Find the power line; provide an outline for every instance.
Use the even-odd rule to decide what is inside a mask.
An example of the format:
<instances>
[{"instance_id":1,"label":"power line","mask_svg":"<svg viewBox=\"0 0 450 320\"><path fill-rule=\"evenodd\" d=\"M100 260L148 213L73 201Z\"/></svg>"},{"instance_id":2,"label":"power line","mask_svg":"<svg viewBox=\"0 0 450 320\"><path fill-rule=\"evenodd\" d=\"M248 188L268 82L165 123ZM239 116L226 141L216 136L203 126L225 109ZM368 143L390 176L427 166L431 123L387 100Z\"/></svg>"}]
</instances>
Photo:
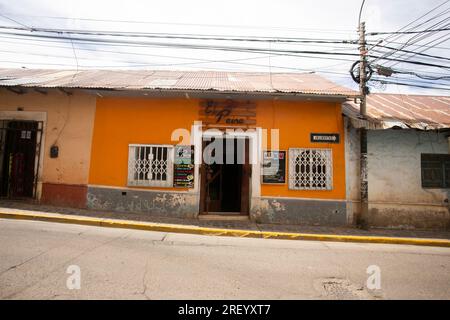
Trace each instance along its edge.
<instances>
[{"instance_id":1,"label":"power line","mask_svg":"<svg viewBox=\"0 0 450 320\"><path fill-rule=\"evenodd\" d=\"M79 17L71 17L51 16L29 15L16 14L8 13L9 16L14 16L34 18L43 18L61 20L76 20L80 21L103 22L119 23L138 24L170 25L185 26L191 26L204 28L207 27L219 28L244 29L276 30L299 31L314 31L318 33L343 33L347 34L354 31L349 29L342 29L338 30L334 29L302 28L277 27L273 26L267 26L235 25L207 24L190 23L170 22L153 21L135 20L122 20L106 19L102 19Z\"/></svg>"},{"instance_id":2,"label":"power line","mask_svg":"<svg viewBox=\"0 0 450 320\"><path fill-rule=\"evenodd\" d=\"M415 19L406 25L397 30L399 32L407 28L420 20L428 15L446 4L450 2L450 0L447 0L428 11L426 13ZM435 18L436 16L414 27L409 28L409 30L413 30L413 29L418 27L429 22L431 20ZM399 36L396 37L395 35L391 35L384 39L384 43L385 42L389 39L394 38L398 38Z\"/></svg>"},{"instance_id":3,"label":"power line","mask_svg":"<svg viewBox=\"0 0 450 320\"><path fill-rule=\"evenodd\" d=\"M450 91L450 87L439 87L422 85L418 84L408 83L393 81L389 81L378 79L374 79L371 81L376 81L381 83L384 84L392 84L404 86L415 87L427 89L440 90Z\"/></svg>"},{"instance_id":4,"label":"power line","mask_svg":"<svg viewBox=\"0 0 450 320\"><path fill-rule=\"evenodd\" d=\"M22 41L26 41L52 43L61 43L60 38L50 39L31 39L27 38L27 35L23 34L25 35L19 36L10 36L0 35L0 39L10 39ZM337 47L333 45L313 44L309 44L308 47L312 47L329 48L336 51L349 51L349 48L341 47ZM24 43L15 41L0 41L4 43L9 43L21 45L32 45L37 46L48 47L48 45L47 44L43 45L44 44ZM54 46L50 46L53 47L67 48L68 47ZM107 46L110 44L99 44L98 45ZM78 50L83 50L83 48L78 48ZM78 41L79 44L82 41ZM100 50L96 49L96 50L101 51L103 50ZM135 54L133 53L128 53L131 54Z\"/></svg>"},{"instance_id":5,"label":"power line","mask_svg":"<svg viewBox=\"0 0 450 320\"><path fill-rule=\"evenodd\" d=\"M419 55L423 56L427 54L422 53L430 49L429 47L426 48L418 52L411 52L411 53L408 57L408 59L410 59L418 55ZM425 44L428 45L437 41L443 38L444 37L440 37L435 39ZM437 43L437 45L438 45L445 42L450 39L450 35L443 40ZM395 63L391 65L394 66L398 64L399 62ZM406 56L404 54L398 58ZM449 60L450 60L450 59L446 59Z\"/></svg>"},{"instance_id":6,"label":"power line","mask_svg":"<svg viewBox=\"0 0 450 320\"><path fill-rule=\"evenodd\" d=\"M32 29L28 26L20 22L5 15L0 13L0 16L6 19L22 26L28 30Z\"/></svg>"},{"instance_id":7,"label":"power line","mask_svg":"<svg viewBox=\"0 0 450 320\"><path fill-rule=\"evenodd\" d=\"M268 67L265 65L259 64L245 63L237 62L240 61L253 60L257 59L261 59L261 57L257 58L256 57L252 58L246 58L223 60L204 60L197 62L175 63L165 63L161 64L149 63L144 63L130 62L122 61L133 65L120 65L100 66L96 65L92 66L83 65L79 65L79 67L84 68L121 68L125 67L129 68L142 67L162 67L185 66L201 64L216 63L221 63L257 67ZM307 69L291 67L272 65L271 67L278 69L282 69L294 71L320 72L322 73L338 75L343 75L347 76L347 73L341 72L335 72L327 70L319 69ZM3 62L15 63L20 64L44 65L48 65L71 66L71 65L59 63L55 64L51 63L49 64L45 63L27 62L23 62L7 61L3 60ZM54 57L61 58L66 58L68 59L72 57L67 56L50 55L43 55L28 53L29 55ZM86 58L77 58L82 59L86 60Z\"/></svg>"},{"instance_id":8,"label":"power line","mask_svg":"<svg viewBox=\"0 0 450 320\"><path fill-rule=\"evenodd\" d=\"M409 23L405 26L399 29L398 32L404 30L415 23L441 7L449 2L450 2L450 0L447 0L427 12L418 18ZM420 27L436 19L442 15L442 13L440 13L425 21L407 29L407 31L411 31ZM389 43L394 40L395 40L399 39L402 35L391 35L386 38L382 40L381 41ZM413 44L409 42L418 36L416 35L411 38L404 44L402 44L400 48L397 49L403 49L408 46ZM389 55L396 52L394 49L391 53L387 53L381 57L385 57ZM434 27L437 27L440 23L436 24L432 25L434 26L427 28L430 29ZM376 62L377 60L373 61L371 62ZM389 40L389 39L393 39L393 40Z\"/></svg>"},{"instance_id":9,"label":"power line","mask_svg":"<svg viewBox=\"0 0 450 320\"><path fill-rule=\"evenodd\" d=\"M288 69L294 71L301 71L304 73L319 73L330 74L336 77L344 77L348 79L348 75L346 73L332 72L325 71L319 70L315 70L296 68L282 67L274 66L272 67L277 68ZM60 66L69 67L73 67L72 65L59 63L47 63L25 62L27 63L4 60L0 60L0 62L12 63L17 64L43 65ZM255 72L244 71L246 72L239 71L246 76L260 76L263 74L267 74L267 72L261 72L263 71ZM132 70L115 70L105 69L105 70L123 74L134 74ZM214 70L215 71L219 70L230 71L230 69L219 68L213 67L202 67L202 69ZM216 79L222 76L204 76L203 79ZM247 65L256 66L267 67L266 65L246 64ZM82 72L91 69L90 68L83 70L79 71ZM92 66L92 68L98 69L98 66ZM185 78L191 78L188 76L182 76ZM124 66L128 68L134 66ZM229 63L235 64L233 61ZM154 65L147 65L150 66L156 66ZM280 74L279 73L272 73L274 74ZM196 75L194 78L198 78Z\"/></svg>"},{"instance_id":10,"label":"power line","mask_svg":"<svg viewBox=\"0 0 450 320\"><path fill-rule=\"evenodd\" d=\"M442 28L438 29L425 30L417 31L413 31L395 32L373 32L366 34L369 36L379 35L388 34L418 34L433 32L450 31L450 28Z\"/></svg>"},{"instance_id":11,"label":"power line","mask_svg":"<svg viewBox=\"0 0 450 320\"><path fill-rule=\"evenodd\" d=\"M351 62L353 60L347 59L337 58L321 57L317 57L304 55L285 53L276 53L275 56L302 58L308 58L332 60L339 60L347 62ZM158 57L171 58L186 59L186 56L181 57L177 56L158 55L145 53L130 53L131 55L152 56ZM97 49L98 48L92 49L83 47L79 47L78 50L92 51L96 51L112 53L123 54L127 54L129 53L118 51L107 50ZM125 47L127 48L132 47L146 48L149 46L135 45L116 44L105 43L100 44L104 46ZM57 42L52 40L36 39L31 39L25 38L24 40L34 41L41 42ZM68 47L54 46L51 47L57 47L66 49L70 49ZM257 54L263 55L268 54L261 52L254 52ZM81 41L73 41L79 43L86 43ZM5 37L10 38L16 39L17 38L11 37ZM245 51L244 51L244 53L250 53Z\"/></svg>"},{"instance_id":12,"label":"power line","mask_svg":"<svg viewBox=\"0 0 450 320\"><path fill-rule=\"evenodd\" d=\"M428 38L436 34L436 32L432 34L430 34L416 35L411 38L403 45L398 49L403 49L413 44L419 43L419 42ZM435 23L432 27L431 25L428 29L439 26L446 22L448 22L448 18L447 18ZM436 39L434 39L424 44L419 44L419 48L424 45L428 45L427 46L436 41ZM445 27L450 26L450 23L446 23ZM402 54L403 57L406 54ZM394 51L395 52L399 50ZM445 36L440 36L443 37Z\"/></svg>"},{"instance_id":13,"label":"power line","mask_svg":"<svg viewBox=\"0 0 450 320\"><path fill-rule=\"evenodd\" d=\"M434 46L420 45L419 45L412 44L407 46L418 47L426 47L441 50L450 50L450 47L441 47L433 45ZM388 42L392 44L405 45L405 43L393 41L390 41ZM379 44L383 43L383 40L380 41L382 42L377 42L377 44Z\"/></svg>"},{"instance_id":14,"label":"power line","mask_svg":"<svg viewBox=\"0 0 450 320\"><path fill-rule=\"evenodd\" d=\"M172 47L192 49L219 50L245 52L255 52L268 53L267 49L254 48L248 47L238 47L224 46L204 45L194 44L176 43L150 42L125 40L109 39L98 39L74 37L33 34L25 35L21 33L9 32L0 32L0 34L33 37L51 39L69 40L96 43L109 43L132 44L140 46L146 46L151 45L161 47ZM284 50L279 49L273 50L274 54L279 53L308 54L328 55L347 56L358 56L358 54L352 53L335 52L325 51L299 50Z\"/></svg>"},{"instance_id":15,"label":"power line","mask_svg":"<svg viewBox=\"0 0 450 320\"><path fill-rule=\"evenodd\" d=\"M139 66L170 66L187 65L209 63L231 63L235 61L244 61L249 60L264 59L268 56L263 56L244 58L231 59L221 60L213 60L193 58L189 58L176 56L177 57L169 56L157 55L158 57L169 58L173 58L189 60L194 60L198 62L173 63L154 64L146 63L141 63L132 61L120 60L109 60L107 61L118 62L133 64ZM54 58L72 59L74 56L62 55L50 54L28 53L21 52L9 50L0 50L0 52L7 53L12 53L25 55L40 56ZM78 57L79 60L104 60L97 58L90 58ZM85 66L79 65L82 67L87 67ZM115 66L115 67L123 67L121 66ZM103 66L104 67L109 67L107 66ZM110 67L114 67L114 66L109 66Z\"/></svg>"},{"instance_id":16,"label":"power line","mask_svg":"<svg viewBox=\"0 0 450 320\"><path fill-rule=\"evenodd\" d=\"M384 57L394 54L400 50L402 50L409 46L418 42L430 36L431 35L416 35L411 38L404 44L400 46L401 47L395 49L390 52L389 52L382 56ZM445 21L445 20L446 19L442 20L433 26L436 26L440 24ZM428 45L430 43L428 43L424 45Z\"/></svg>"},{"instance_id":17,"label":"power line","mask_svg":"<svg viewBox=\"0 0 450 320\"><path fill-rule=\"evenodd\" d=\"M375 47L378 47L393 50L406 53L410 53L416 55L425 57L437 59L448 60L450 61L450 58L446 57L433 55L425 54L421 52L409 51L411 50L398 49L394 47L386 46L378 44L376 44ZM377 52L385 54L386 52L377 51Z\"/></svg>"},{"instance_id":18,"label":"power line","mask_svg":"<svg viewBox=\"0 0 450 320\"><path fill-rule=\"evenodd\" d=\"M267 49L254 48L248 47L215 46L211 45L184 44L178 43L147 42L141 41L122 40L112 39L96 39L75 37L45 35L37 34L31 34L25 35L21 33L7 32L0 32L2 34L11 34L21 36L66 40L81 41L95 43L109 43L134 44L144 46L152 45L162 47L170 47L192 49L215 50L245 52L250 52L269 53ZM284 55L293 54L303 54L333 56L359 56L358 54L354 53L335 52L325 51L299 50L287 50L278 49L270 51L275 54L286 54ZM381 59L391 61L398 61L412 64L449 69L450 67L434 64L417 61L405 61L393 58L386 58L369 55L370 58ZM318 59L324 59L339 60L339 58L319 57L315 57Z\"/></svg>"},{"instance_id":19,"label":"power line","mask_svg":"<svg viewBox=\"0 0 450 320\"><path fill-rule=\"evenodd\" d=\"M393 73L398 74L412 75L425 80L431 80L429 81L436 80L444 80L449 79L450 81L450 76L433 76L423 75L415 72L409 71L401 71L393 70Z\"/></svg>"},{"instance_id":20,"label":"power line","mask_svg":"<svg viewBox=\"0 0 450 320\"><path fill-rule=\"evenodd\" d=\"M319 43L342 44L357 44L353 41L334 39L297 38L281 37L271 37L257 36L259 37L252 36L242 37L223 35L182 34L158 33L136 32L125 32L111 31L89 30L62 29L50 28L32 28L31 30L28 28L5 26L0 26L0 29L10 30L27 31L61 34L69 34L95 36L131 37L152 38L174 39L195 40L231 41L260 42L301 43Z\"/></svg>"}]
</instances>

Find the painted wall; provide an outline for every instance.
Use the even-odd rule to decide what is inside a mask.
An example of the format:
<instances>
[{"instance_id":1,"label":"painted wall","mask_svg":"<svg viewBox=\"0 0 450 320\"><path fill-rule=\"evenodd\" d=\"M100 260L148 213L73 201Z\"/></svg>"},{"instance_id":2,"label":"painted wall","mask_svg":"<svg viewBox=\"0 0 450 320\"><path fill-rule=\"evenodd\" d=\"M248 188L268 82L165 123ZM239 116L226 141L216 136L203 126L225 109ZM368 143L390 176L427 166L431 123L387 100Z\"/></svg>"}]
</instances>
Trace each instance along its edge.
<instances>
[{"instance_id":1,"label":"painted wall","mask_svg":"<svg viewBox=\"0 0 450 320\"><path fill-rule=\"evenodd\" d=\"M198 182L195 190L174 188L151 187L127 188L128 144L175 144L171 139L172 130L179 128L190 130L195 120L199 120L200 100L181 98L124 98L110 97L98 98L94 128L89 181L88 204L91 208L124 211L158 212L163 214L182 213L179 207L184 207L189 216L195 216L198 211L199 191ZM261 185L256 197L252 198L252 209L258 212L258 218L274 216L265 211L264 202L279 198L290 202L280 208L285 209L280 216L286 221L301 222L299 210L307 208L306 204L292 203L292 199L323 199L329 201L323 207L324 211L329 211L338 216L339 224L342 224L342 215L345 221L345 185L344 132L340 104L330 103L275 101L256 101L257 126L266 129L280 129L280 149L287 150L291 147L331 148L333 153L333 189L329 191L303 191L289 190L287 183L283 185ZM338 144L310 143L310 132L327 133L340 133L342 142ZM320 212L315 213L310 205L309 216L321 217ZM258 169L252 175L259 175ZM335 200L343 202L336 205ZM271 144L270 135L267 144ZM154 191L149 193L143 190Z\"/></svg>"},{"instance_id":2,"label":"painted wall","mask_svg":"<svg viewBox=\"0 0 450 320\"><path fill-rule=\"evenodd\" d=\"M442 133L430 132L424 132L413 130L374 130L368 132L368 168L370 224L377 226L398 227L441 228L450 227L450 215L448 201L450 194L450 189L437 189L421 188L421 153L449 153L449 145L446 137Z\"/></svg>"},{"instance_id":3,"label":"painted wall","mask_svg":"<svg viewBox=\"0 0 450 320\"><path fill-rule=\"evenodd\" d=\"M85 189L88 182L90 162L90 154L94 119L95 115L96 101L95 96L76 91L70 96L60 91L53 89L47 90L47 94L38 93L29 88L25 94L18 94L11 92L4 88L0 88L0 111L4 115L10 112L17 112L18 108L22 108L25 117L33 112L42 112L45 118L44 134L42 153L43 153L42 170L39 180L39 185L42 190L42 201L49 203L76 206L84 206L86 193L81 189ZM59 158L50 158L49 152L50 146L55 143L59 146Z\"/></svg>"},{"instance_id":4,"label":"painted wall","mask_svg":"<svg viewBox=\"0 0 450 320\"><path fill-rule=\"evenodd\" d=\"M303 102L283 101L262 101L257 107L257 125L268 130L267 141L263 141L263 145L271 146L270 129L279 129L279 148L288 152L289 148L324 148L332 150L333 164L333 184L331 190L290 190L288 182L282 185L261 184L261 196L252 199L251 214L253 220L263 223L280 223L318 225L347 225L346 185L345 180L345 136L340 104L336 103L307 101ZM310 133L340 133L340 143L310 143ZM289 176L289 165L287 161L287 167L286 180Z\"/></svg>"},{"instance_id":5,"label":"painted wall","mask_svg":"<svg viewBox=\"0 0 450 320\"><path fill-rule=\"evenodd\" d=\"M326 148L332 150L333 160L333 185L332 190L289 190L288 183L281 185L275 185L263 184L261 187L261 196L278 197L288 197L322 199L345 199L345 143L344 130L340 103L278 101L274 101L265 101L258 103L257 110L257 125L268 130L273 129L279 129L280 150L286 150L288 153L289 148ZM329 143L310 143L310 133L339 133L341 141L339 144ZM270 148L271 141L268 133L267 146ZM290 174L287 172L287 179Z\"/></svg>"},{"instance_id":6,"label":"painted wall","mask_svg":"<svg viewBox=\"0 0 450 320\"><path fill-rule=\"evenodd\" d=\"M89 184L106 186L127 187L128 149L129 144L177 144L170 140L174 129L181 128L189 130L198 116L198 100L188 99L154 99L132 98L98 98L92 145L91 166ZM180 190L172 188L147 188L145 189Z\"/></svg>"},{"instance_id":7,"label":"painted wall","mask_svg":"<svg viewBox=\"0 0 450 320\"><path fill-rule=\"evenodd\" d=\"M91 166L87 199L88 208L103 210L126 211L140 212L148 214L165 215L180 217L195 217L198 212L198 191L181 188L147 187L127 188L128 164L128 144L177 144L171 140L173 130L179 128L189 130L198 116L198 100L184 99L107 98L98 98L91 154Z\"/></svg>"}]
</instances>

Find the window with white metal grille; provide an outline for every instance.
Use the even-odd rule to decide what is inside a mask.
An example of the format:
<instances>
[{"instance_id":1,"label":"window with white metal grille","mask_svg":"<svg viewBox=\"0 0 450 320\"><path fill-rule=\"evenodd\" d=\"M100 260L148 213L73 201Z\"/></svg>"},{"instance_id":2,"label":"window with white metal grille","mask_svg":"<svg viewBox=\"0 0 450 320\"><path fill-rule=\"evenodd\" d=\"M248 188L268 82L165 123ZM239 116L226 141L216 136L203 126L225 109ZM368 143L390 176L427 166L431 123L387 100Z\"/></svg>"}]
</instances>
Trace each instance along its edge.
<instances>
[{"instance_id":1,"label":"window with white metal grille","mask_svg":"<svg viewBox=\"0 0 450 320\"><path fill-rule=\"evenodd\" d=\"M332 153L331 149L315 149L293 148L289 148L289 189L298 190L332 190Z\"/></svg>"},{"instance_id":2,"label":"window with white metal grille","mask_svg":"<svg viewBox=\"0 0 450 320\"><path fill-rule=\"evenodd\" d=\"M167 145L138 145L134 144L129 146L128 177L128 186L148 186L171 187L173 184L173 146Z\"/></svg>"}]
</instances>

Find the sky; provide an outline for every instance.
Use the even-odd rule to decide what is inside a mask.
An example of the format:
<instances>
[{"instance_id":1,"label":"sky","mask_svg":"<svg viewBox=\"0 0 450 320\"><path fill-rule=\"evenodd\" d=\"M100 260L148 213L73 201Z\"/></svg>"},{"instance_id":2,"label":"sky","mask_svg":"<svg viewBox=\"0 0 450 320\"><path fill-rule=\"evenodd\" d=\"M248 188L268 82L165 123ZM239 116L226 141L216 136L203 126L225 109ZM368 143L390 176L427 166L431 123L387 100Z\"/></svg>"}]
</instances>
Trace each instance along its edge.
<instances>
[{"instance_id":1,"label":"sky","mask_svg":"<svg viewBox=\"0 0 450 320\"><path fill-rule=\"evenodd\" d=\"M243 37L277 37L352 40L357 40L358 16L362 0L286 0L268 1L262 0L192 1L80 0L75 1L35 0L0 0L0 26L68 29L106 31L211 35ZM91 69L96 68L119 69L217 70L255 72L316 72L339 84L357 89L348 72L357 56L338 56L344 60L335 60L336 56L320 56L325 59L285 56L264 53L204 50L155 46L104 45L57 39L45 40L41 39L25 40L21 36L4 34L9 29L0 29L0 67ZM366 23L367 32L389 32L398 30L444 1L445 0L366 0L361 19ZM359 53L356 45L322 44L237 43L229 41L166 39L146 39L153 42L251 47L267 50L305 50ZM395 85L382 85L374 81L370 86L372 92L410 93L450 95L450 91L422 89ZM448 69L434 68L401 63L395 66L408 71L442 74L449 74ZM429 48L426 53L450 58L448 49ZM425 59L417 56L412 60L439 63L443 60ZM367 37L374 42L387 37L387 34ZM434 13L438 13L450 8L450 1ZM450 36L439 47L450 48ZM399 37L398 41L406 41L411 35ZM439 33L439 37L450 35L449 31ZM142 41L141 38L120 38L127 40ZM440 17L450 19L450 13ZM411 76L419 81L422 85L425 81ZM411 51L419 47L407 47ZM433 83L445 83L444 79Z\"/></svg>"}]
</instances>

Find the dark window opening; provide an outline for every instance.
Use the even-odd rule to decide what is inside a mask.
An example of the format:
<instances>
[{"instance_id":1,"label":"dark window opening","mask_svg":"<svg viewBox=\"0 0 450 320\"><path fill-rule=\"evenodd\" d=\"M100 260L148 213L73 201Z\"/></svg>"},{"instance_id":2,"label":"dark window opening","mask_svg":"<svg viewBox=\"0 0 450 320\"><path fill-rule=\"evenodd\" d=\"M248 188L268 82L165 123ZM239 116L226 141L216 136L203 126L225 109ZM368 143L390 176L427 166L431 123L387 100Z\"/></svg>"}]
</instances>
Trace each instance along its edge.
<instances>
[{"instance_id":1,"label":"dark window opening","mask_svg":"<svg viewBox=\"0 0 450 320\"><path fill-rule=\"evenodd\" d=\"M422 188L450 188L450 154L421 154L421 166Z\"/></svg>"}]
</instances>

